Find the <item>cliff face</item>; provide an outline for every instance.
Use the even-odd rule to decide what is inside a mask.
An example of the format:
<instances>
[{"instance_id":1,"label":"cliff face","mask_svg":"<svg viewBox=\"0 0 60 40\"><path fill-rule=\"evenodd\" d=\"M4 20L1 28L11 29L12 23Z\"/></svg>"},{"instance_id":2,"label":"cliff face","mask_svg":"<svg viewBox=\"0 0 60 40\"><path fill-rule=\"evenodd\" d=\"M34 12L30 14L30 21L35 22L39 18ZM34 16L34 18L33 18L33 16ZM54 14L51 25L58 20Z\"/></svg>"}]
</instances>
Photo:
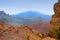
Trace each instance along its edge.
<instances>
[{"instance_id":1,"label":"cliff face","mask_svg":"<svg viewBox=\"0 0 60 40\"><path fill-rule=\"evenodd\" d=\"M52 17L52 19L50 23L55 26L56 25L59 23L60 23L60 1L58 1L54 6L54 13L55 13Z\"/></svg>"},{"instance_id":2,"label":"cliff face","mask_svg":"<svg viewBox=\"0 0 60 40\"><path fill-rule=\"evenodd\" d=\"M54 5L54 16L53 14L52 19L50 23L51 25L49 29L49 34L48 32L49 36L57 38L56 37L55 33L56 35L55 31L56 29L55 30L56 25L58 27L57 25L60 25L60 0Z\"/></svg>"}]
</instances>

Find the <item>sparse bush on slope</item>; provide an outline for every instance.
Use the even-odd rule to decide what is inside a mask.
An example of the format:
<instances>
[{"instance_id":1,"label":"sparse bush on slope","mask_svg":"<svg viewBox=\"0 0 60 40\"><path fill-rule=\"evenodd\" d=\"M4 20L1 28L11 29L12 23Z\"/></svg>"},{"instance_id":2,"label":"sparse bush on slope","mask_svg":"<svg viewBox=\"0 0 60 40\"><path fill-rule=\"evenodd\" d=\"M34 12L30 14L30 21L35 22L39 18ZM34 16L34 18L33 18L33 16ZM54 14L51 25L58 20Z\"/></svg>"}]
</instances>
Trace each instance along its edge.
<instances>
[{"instance_id":1,"label":"sparse bush on slope","mask_svg":"<svg viewBox=\"0 0 60 40\"><path fill-rule=\"evenodd\" d=\"M55 34L57 39L60 39L60 24L58 24L55 28Z\"/></svg>"}]
</instances>

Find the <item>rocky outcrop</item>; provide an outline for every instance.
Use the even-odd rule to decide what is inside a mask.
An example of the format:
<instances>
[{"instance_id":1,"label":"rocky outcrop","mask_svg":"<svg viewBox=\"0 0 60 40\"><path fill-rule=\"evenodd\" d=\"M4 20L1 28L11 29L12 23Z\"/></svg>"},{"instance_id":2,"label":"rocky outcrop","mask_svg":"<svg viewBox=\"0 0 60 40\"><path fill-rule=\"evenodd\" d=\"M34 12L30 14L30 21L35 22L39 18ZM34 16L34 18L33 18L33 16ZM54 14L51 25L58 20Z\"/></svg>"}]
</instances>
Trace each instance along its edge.
<instances>
[{"instance_id":1,"label":"rocky outcrop","mask_svg":"<svg viewBox=\"0 0 60 40\"><path fill-rule=\"evenodd\" d=\"M52 17L51 24L54 25L58 25L56 24L60 23L60 0L54 5L54 15Z\"/></svg>"},{"instance_id":2,"label":"rocky outcrop","mask_svg":"<svg viewBox=\"0 0 60 40\"><path fill-rule=\"evenodd\" d=\"M17 25L17 27L6 24L4 22L0 22L0 40L41 40L41 37L40 36L42 35L37 33L39 32L33 31L33 29L28 27L28 26L23 25L19 27Z\"/></svg>"},{"instance_id":3,"label":"rocky outcrop","mask_svg":"<svg viewBox=\"0 0 60 40\"><path fill-rule=\"evenodd\" d=\"M60 2L60 0L57 1Z\"/></svg>"},{"instance_id":4,"label":"rocky outcrop","mask_svg":"<svg viewBox=\"0 0 60 40\"><path fill-rule=\"evenodd\" d=\"M21 25L19 28L19 26L17 27L6 24L4 22L0 22L0 40L56 40L54 38L46 37L45 38L42 36L43 34L38 32L35 30L31 28L29 28L29 27L25 25Z\"/></svg>"},{"instance_id":5,"label":"rocky outcrop","mask_svg":"<svg viewBox=\"0 0 60 40\"><path fill-rule=\"evenodd\" d=\"M54 28L58 25L60 25L60 0L58 0L58 1L54 6L54 16L53 14L52 19L50 23L51 24L49 29L49 33L48 33L50 37L52 37L56 38L55 31L56 29Z\"/></svg>"}]
</instances>

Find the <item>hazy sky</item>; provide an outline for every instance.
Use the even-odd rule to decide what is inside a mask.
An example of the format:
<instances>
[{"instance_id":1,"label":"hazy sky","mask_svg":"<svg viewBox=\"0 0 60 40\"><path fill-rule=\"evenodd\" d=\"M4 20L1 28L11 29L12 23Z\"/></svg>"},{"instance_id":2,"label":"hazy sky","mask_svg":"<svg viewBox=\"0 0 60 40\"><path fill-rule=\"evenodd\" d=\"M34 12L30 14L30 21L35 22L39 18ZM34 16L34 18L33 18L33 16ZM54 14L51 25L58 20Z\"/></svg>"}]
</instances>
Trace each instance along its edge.
<instances>
[{"instance_id":1,"label":"hazy sky","mask_svg":"<svg viewBox=\"0 0 60 40\"><path fill-rule=\"evenodd\" d=\"M53 7L54 3L55 3L59 0L0 0L0 11L3 10L8 14L11 14L9 15L20 13L26 11L32 10L33 11L37 11L45 14L52 15L53 13Z\"/></svg>"}]
</instances>

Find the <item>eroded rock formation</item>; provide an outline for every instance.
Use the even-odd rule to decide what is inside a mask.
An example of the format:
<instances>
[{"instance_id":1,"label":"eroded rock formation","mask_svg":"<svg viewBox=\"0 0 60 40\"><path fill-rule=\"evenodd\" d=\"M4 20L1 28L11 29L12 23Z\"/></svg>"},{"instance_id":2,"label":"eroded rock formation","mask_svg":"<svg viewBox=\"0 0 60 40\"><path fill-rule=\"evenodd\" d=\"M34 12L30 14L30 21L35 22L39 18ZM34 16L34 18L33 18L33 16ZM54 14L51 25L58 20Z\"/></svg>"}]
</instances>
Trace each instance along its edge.
<instances>
[{"instance_id":1,"label":"eroded rock formation","mask_svg":"<svg viewBox=\"0 0 60 40\"><path fill-rule=\"evenodd\" d=\"M49 33L48 33L50 37L52 37L56 38L56 34L55 31L56 31L55 27L57 26L58 27L57 25L60 25L60 0L57 1L59 2L55 3L54 8L54 16L53 14L52 19L50 23L51 25L49 29Z\"/></svg>"},{"instance_id":2,"label":"eroded rock formation","mask_svg":"<svg viewBox=\"0 0 60 40\"><path fill-rule=\"evenodd\" d=\"M54 5L54 15L52 17L51 24L55 26L56 25L59 23L60 23L60 0Z\"/></svg>"}]
</instances>

